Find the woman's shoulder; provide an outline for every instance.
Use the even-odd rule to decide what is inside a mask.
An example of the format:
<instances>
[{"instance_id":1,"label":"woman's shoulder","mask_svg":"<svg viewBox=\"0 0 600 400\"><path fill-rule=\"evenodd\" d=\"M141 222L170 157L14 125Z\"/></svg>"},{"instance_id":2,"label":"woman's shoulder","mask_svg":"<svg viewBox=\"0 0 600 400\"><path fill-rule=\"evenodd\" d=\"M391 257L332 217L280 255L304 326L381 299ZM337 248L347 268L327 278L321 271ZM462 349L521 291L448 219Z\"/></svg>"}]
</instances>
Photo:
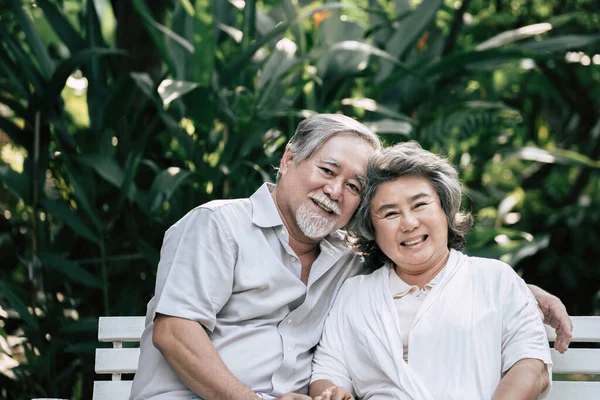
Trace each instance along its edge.
<instances>
[{"instance_id":1,"label":"woman's shoulder","mask_svg":"<svg viewBox=\"0 0 600 400\"><path fill-rule=\"evenodd\" d=\"M513 268L512 266L502 261L496 259L471 256L466 256L473 272L480 277L487 279L493 279L497 282L504 284L513 284L521 281L522 279Z\"/></svg>"},{"instance_id":2,"label":"woman's shoulder","mask_svg":"<svg viewBox=\"0 0 600 400\"><path fill-rule=\"evenodd\" d=\"M383 284L385 280L384 274L388 274L388 267L383 264L380 268L370 273L357 275L346 280L342 286L340 291L339 296L354 296L363 292L367 293L371 290L373 290L373 286Z\"/></svg>"}]
</instances>

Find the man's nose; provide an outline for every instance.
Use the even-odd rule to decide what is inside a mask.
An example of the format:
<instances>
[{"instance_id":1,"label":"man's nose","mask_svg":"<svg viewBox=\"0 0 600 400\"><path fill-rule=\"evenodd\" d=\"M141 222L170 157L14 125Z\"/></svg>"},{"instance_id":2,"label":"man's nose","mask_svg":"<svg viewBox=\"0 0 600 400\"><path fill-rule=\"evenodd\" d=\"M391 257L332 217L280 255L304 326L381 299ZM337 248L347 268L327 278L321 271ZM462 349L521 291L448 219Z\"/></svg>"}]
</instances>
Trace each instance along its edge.
<instances>
[{"instance_id":1,"label":"man's nose","mask_svg":"<svg viewBox=\"0 0 600 400\"><path fill-rule=\"evenodd\" d=\"M332 200L338 200L342 196L344 184L343 180L340 178L330 180L325 186L324 189L324 193L328 195Z\"/></svg>"}]
</instances>

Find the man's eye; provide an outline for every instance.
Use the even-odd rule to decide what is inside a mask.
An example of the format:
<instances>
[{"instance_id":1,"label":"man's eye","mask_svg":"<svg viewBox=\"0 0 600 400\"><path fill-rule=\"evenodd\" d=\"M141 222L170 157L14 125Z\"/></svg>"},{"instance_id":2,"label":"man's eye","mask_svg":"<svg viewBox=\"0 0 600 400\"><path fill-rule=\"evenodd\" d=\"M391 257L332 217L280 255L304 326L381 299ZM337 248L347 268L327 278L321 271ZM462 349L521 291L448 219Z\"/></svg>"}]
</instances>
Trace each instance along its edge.
<instances>
[{"instance_id":1,"label":"man's eye","mask_svg":"<svg viewBox=\"0 0 600 400\"><path fill-rule=\"evenodd\" d=\"M346 185L350 188L350 190L355 193L360 193L360 188L353 184L350 183Z\"/></svg>"},{"instance_id":2,"label":"man's eye","mask_svg":"<svg viewBox=\"0 0 600 400\"><path fill-rule=\"evenodd\" d=\"M333 172L329 169L324 167L320 167L321 171L327 175L333 175Z\"/></svg>"}]
</instances>

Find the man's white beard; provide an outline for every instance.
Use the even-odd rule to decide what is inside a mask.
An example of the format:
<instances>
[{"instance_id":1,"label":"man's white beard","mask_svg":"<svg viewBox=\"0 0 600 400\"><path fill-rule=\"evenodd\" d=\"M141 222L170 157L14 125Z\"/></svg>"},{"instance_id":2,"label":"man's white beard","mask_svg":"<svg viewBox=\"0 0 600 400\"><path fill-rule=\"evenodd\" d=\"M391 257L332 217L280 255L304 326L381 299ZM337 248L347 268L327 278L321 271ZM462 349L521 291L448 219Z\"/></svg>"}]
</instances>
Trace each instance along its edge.
<instances>
[{"instance_id":1,"label":"man's white beard","mask_svg":"<svg viewBox=\"0 0 600 400\"><path fill-rule=\"evenodd\" d=\"M301 205L296 213L296 221L299 228L305 236L311 239L321 239L333 232L335 228L336 220L335 216L333 215L329 218L318 214L309 203L312 200L306 199Z\"/></svg>"}]
</instances>

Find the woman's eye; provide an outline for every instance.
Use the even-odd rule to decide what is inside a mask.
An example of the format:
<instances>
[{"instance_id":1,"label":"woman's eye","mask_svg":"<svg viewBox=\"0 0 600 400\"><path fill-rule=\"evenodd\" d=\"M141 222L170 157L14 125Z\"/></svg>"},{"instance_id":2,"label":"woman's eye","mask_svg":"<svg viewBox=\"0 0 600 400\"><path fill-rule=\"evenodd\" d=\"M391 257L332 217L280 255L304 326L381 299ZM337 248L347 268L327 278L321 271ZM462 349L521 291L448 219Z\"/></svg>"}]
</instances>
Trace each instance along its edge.
<instances>
[{"instance_id":1,"label":"woman's eye","mask_svg":"<svg viewBox=\"0 0 600 400\"><path fill-rule=\"evenodd\" d=\"M427 205L427 203L417 203L415 206L415 208L420 208Z\"/></svg>"},{"instance_id":2,"label":"woman's eye","mask_svg":"<svg viewBox=\"0 0 600 400\"><path fill-rule=\"evenodd\" d=\"M389 218L394 217L399 214L396 212L389 212L384 215L384 218Z\"/></svg>"}]
</instances>

